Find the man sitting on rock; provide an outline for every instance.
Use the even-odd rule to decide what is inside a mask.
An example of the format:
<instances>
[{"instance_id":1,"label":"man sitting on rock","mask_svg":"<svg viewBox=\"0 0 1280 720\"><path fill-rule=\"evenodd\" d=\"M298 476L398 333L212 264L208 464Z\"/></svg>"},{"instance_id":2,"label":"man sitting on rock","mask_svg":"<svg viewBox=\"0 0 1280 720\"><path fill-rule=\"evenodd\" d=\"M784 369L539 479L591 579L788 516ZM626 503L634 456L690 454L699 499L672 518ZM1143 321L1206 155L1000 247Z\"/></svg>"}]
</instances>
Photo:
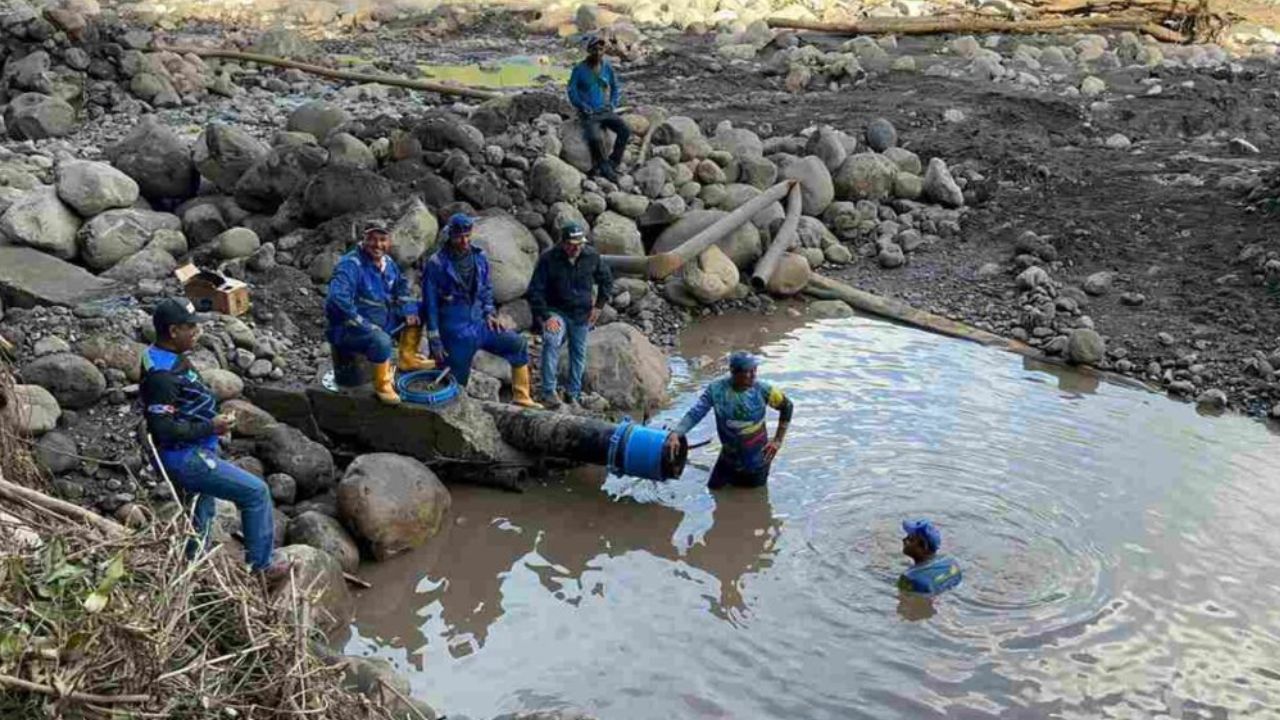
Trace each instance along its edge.
<instances>
[{"instance_id":1,"label":"man sitting on rock","mask_svg":"<svg viewBox=\"0 0 1280 720\"><path fill-rule=\"evenodd\" d=\"M418 351L422 337L417 304L412 295L409 281L389 255L391 236L388 224L382 220L373 220L365 224L360 245L342 257L335 267L329 284L325 307L328 329L325 337L338 354L364 355L374 365L374 391L379 400L388 404L398 404L401 400L395 389L391 357L393 352L392 337L400 326L397 365L402 372L429 369L436 366Z\"/></svg>"},{"instance_id":2,"label":"man sitting on rock","mask_svg":"<svg viewBox=\"0 0 1280 720\"><path fill-rule=\"evenodd\" d=\"M483 250L470 244L474 223L471 217L459 212L450 218L445 229L445 243L427 260L422 279L422 315L428 331L430 353L437 363L447 366L460 386L466 387L475 353L481 349L504 358L512 365L512 401L520 406L540 408L532 399L527 340L520 334L504 328L496 313L488 259Z\"/></svg>"},{"instance_id":3,"label":"man sitting on rock","mask_svg":"<svg viewBox=\"0 0 1280 720\"><path fill-rule=\"evenodd\" d=\"M685 435L702 420L709 411L714 410L721 451L708 482L709 489L717 489L727 484L743 487L760 487L767 483L772 461L783 443L793 412L793 404L781 391L770 384L756 379L758 361L747 352L733 352L729 358L730 376L715 381L706 388L695 405L689 409L677 425L669 442L675 442L677 435ZM769 406L779 411L778 427L772 439L767 436L766 411Z\"/></svg>"},{"instance_id":4,"label":"man sitting on rock","mask_svg":"<svg viewBox=\"0 0 1280 720\"><path fill-rule=\"evenodd\" d=\"M168 298L159 303L152 318L157 340L142 357L143 372L140 393L148 433L154 441L163 470L175 484L191 494L200 494L194 509L193 525L203 540L190 546L189 553L193 556L200 545L207 542L215 513L215 500L221 498L236 504L242 520L247 559L253 571L262 574L269 584L285 579L290 571L288 561L271 562L274 538L272 497L266 482L219 457L219 436L230 432L235 420L234 415L218 414L218 401L184 355L194 348L201 333L191 303Z\"/></svg>"},{"instance_id":5,"label":"man sitting on rock","mask_svg":"<svg viewBox=\"0 0 1280 720\"><path fill-rule=\"evenodd\" d=\"M542 328L541 386L543 403L554 409L562 403L557 396L557 370L561 345L568 339L569 351L569 376L565 391L565 402L577 404L581 392L586 360L588 332L597 320L600 309L611 296L612 276L609 268L595 249L587 245L584 229L576 223L568 223L561 230L561 242L541 255L535 268L527 293L535 325Z\"/></svg>"},{"instance_id":6,"label":"man sitting on rock","mask_svg":"<svg viewBox=\"0 0 1280 720\"><path fill-rule=\"evenodd\" d=\"M619 83L612 66L603 56L605 43L599 36L590 35L586 37L587 57L573 68L567 87L568 97L572 105L578 110L585 140L591 153L593 165L590 174L604 177L612 181L617 181L617 170L621 166L630 131L626 124L616 113L621 96ZM604 129L611 130L617 136L607 158L603 150Z\"/></svg>"}]
</instances>

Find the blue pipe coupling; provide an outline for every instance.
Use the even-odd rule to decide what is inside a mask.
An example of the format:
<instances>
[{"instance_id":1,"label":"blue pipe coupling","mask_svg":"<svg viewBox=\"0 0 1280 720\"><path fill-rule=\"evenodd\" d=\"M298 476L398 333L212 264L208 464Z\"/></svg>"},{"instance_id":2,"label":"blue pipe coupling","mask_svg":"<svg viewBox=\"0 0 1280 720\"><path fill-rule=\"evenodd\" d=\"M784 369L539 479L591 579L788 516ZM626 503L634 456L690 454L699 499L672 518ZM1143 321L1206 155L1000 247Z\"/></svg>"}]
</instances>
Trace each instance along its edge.
<instances>
[{"instance_id":1,"label":"blue pipe coupling","mask_svg":"<svg viewBox=\"0 0 1280 720\"><path fill-rule=\"evenodd\" d=\"M610 439L607 466L611 473L661 481L679 477L682 473L687 459L688 448L687 441L683 436L676 436L679 442L672 446L668 446L668 439L673 434L668 430L651 428L635 423L627 416L615 429Z\"/></svg>"}]
</instances>

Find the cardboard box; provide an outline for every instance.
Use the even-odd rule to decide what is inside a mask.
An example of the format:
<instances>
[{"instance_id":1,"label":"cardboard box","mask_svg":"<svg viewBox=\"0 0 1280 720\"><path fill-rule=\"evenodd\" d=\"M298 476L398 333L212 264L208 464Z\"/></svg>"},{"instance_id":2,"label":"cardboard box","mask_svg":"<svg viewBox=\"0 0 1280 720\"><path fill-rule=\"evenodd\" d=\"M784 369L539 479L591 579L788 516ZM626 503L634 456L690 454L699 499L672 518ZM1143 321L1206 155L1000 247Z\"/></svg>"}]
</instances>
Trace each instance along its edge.
<instances>
[{"instance_id":1,"label":"cardboard box","mask_svg":"<svg viewBox=\"0 0 1280 720\"><path fill-rule=\"evenodd\" d=\"M177 269L174 274L182 285L187 296L192 302L197 312L216 312L233 316L243 315L250 307L248 287L244 282L229 278L217 272L206 270L200 270L190 263Z\"/></svg>"}]
</instances>

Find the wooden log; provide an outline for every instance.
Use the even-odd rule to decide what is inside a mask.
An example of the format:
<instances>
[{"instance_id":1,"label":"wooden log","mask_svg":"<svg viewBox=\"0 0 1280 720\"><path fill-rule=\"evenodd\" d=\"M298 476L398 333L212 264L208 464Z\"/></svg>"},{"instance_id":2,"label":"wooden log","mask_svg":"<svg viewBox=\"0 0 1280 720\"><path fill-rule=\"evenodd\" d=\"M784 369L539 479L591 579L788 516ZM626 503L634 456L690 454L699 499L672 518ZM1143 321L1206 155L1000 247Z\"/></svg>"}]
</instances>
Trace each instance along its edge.
<instances>
[{"instance_id":1,"label":"wooden log","mask_svg":"<svg viewBox=\"0 0 1280 720\"><path fill-rule=\"evenodd\" d=\"M750 281L753 288L758 291L765 290L777 267L779 261L783 255L795 242L802 205L801 185L797 182L788 193L785 219L766 252L756 264Z\"/></svg>"},{"instance_id":2,"label":"wooden log","mask_svg":"<svg viewBox=\"0 0 1280 720\"><path fill-rule=\"evenodd\" d=\"M1015 21L972 15L917 18L869 18L850 23L829 23L781 18L771 18L767 21L770 27L804 30L844 35L894 34L899 35L970 34L1002 33L1007 34L1030 34L1060 32L1073 32L1092 29L1128 30L1145 32L1165 42L1186 43L1188 39L1181 34L1155 24L1149 14L1128 16L1060 17Z\"/></svg>"},{"instance_id":3,"label":"wooden log","mask_svg":"<svg viewBox=\"0 0 1280 720\"><path fill-rule=\"evenodd\" d=\"M311 74L336 79L362 83L372 83L485 100L500 97L502 93L464 86L458 86L423 80L417 80L388 75L359 73L333 69L278 57L216 48L158 45L154 49L181 54L192 54L197 56L229 59L295 69Z\"/></svg>"},{"instance_id":4,"label":"wooden log","mask_svg":"<svg viewBox=\"0 0 1280 720\"><path fill-rule=\"evenodd\" d=\"M109 538L120 538L129 536L129 530L122 525L76 505L15 484L0 477L0 497L19 503L29 503L71 520L83 522L100 531Z\"/></svg>"},{"instance_id":5,"label":"wooden log","mask_svg":"<svg viewBox=\"0 0 1280 720\"><path fill-rule=\"evenodd\" d=\"M726 237L771 204L782 199L797 181L787 180L773 186L718 220L671 251L648 257L648 274L651 279L662 280L678 270L686 263L696 258L708 248Z\"/></svg>"}]
</instances>

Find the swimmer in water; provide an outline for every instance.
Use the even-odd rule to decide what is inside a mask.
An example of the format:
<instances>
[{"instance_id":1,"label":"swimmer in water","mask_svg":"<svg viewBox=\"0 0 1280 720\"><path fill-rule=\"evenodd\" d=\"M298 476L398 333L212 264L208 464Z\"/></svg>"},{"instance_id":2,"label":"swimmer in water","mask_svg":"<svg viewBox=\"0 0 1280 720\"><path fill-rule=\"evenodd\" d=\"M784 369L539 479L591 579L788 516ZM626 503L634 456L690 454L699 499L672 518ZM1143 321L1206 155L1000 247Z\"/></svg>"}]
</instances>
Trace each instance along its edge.
<instances>
[{"instance_id":1,"label":"swimmer in water","mask_svg":"<svg viewBox=\"0 0 1280 720\"><path fill-rule=\"evenodd\" d=\"M941 544L941 533L928 519L904 520L902 527L905 534L902 540L904 554L913 559L913 565L899 577L898 586L902 590L929 595L937 594L953 588L960 583L962 576L960 568L953 558L937 554Z\"/></svg>"}]
</instances>

